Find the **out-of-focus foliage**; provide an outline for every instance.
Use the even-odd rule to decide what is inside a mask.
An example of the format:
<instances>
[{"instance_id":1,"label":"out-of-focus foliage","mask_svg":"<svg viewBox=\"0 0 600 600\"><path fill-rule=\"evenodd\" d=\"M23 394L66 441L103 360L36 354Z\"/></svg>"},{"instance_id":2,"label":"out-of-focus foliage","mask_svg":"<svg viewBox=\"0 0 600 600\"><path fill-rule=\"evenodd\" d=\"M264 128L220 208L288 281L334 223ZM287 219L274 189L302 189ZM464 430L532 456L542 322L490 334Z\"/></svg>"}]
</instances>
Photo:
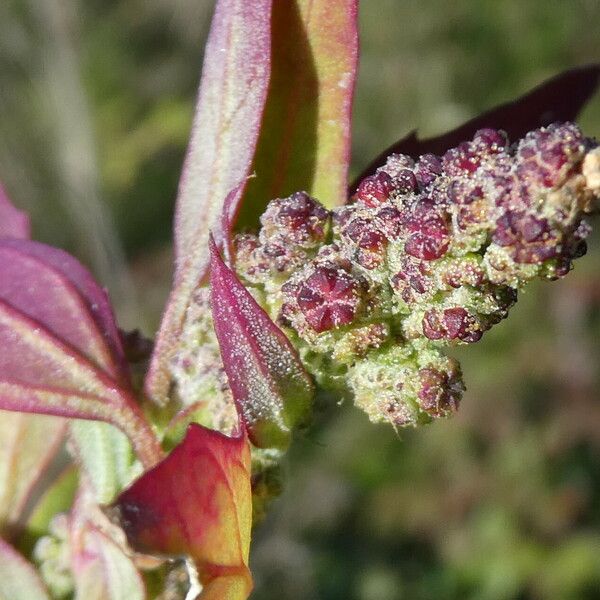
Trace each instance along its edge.
<instances>
[{"instance_id":1,"label":"out-of-focus foliage","mask_svg":"<svg viewBox=\"0 0 600 600\"><path fill-rule=\"evenodd\" d=\"M373 426L350 405L325 409L315 430L292 449L288 490L256 533L253 555L257 600L336 599L363 600L593 600L600 594L600 235L591 238L590 251L566 280L528 288L509 318L476 345L459 352L469 387L458 418L397 436L386 428ZM170 281L169 241L173 201L190 125L203 44L213 3L206 0L9 0L0 4L0 176L14 201L31 212L38 237L75 251L111 288L126 324L154 328ZM354 170L415 126L424 134L441 133L484 109L522 93L556 72L600 57L600 14L596 0L532 0L528 2L487 0L363 0L361 14L362 53L355 111ZM600 136L600 98L594 98L580 121L586 134ZM132 288L144 291L135 303L127 299Z\"/></svg>"}]
</instances>

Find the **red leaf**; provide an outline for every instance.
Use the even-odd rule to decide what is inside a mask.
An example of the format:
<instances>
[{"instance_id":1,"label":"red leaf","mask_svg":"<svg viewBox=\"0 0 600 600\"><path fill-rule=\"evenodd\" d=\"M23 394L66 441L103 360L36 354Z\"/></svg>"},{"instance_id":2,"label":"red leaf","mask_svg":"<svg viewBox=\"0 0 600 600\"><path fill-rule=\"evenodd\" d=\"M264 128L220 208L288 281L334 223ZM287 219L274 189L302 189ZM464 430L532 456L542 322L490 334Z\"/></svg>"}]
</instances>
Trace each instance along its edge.
<instances>
[{"instance_id":1,"label":"red leaf","mask_svg":"<svg viewBox=\"0 0 600 600\"><path fill-rule=\"evenodd\" d=\"M166 400L170 381L169 362L177 346L185 314L194 290L207 271L209 260L207 246L209 231L213 228L221 245L220 219L225 197L249 176L266 98L270 68L271 0L218 0L204 57L203 71L192 132L179 190L175 222L176 271L174 286L163 319L146 384L147 394L161 403ZM237 207L244 185L237 189L232 206Z\"/></svg>"},{"instance_id":2,"label":"red leaf","mask_svg":"<svg viewBox=\"0 0 600 600\"><path fill-rule=\"evenodd\" d=\"M162 455L158 442L132 396L123 351L107 296L90 275L77 261L64 252L35 242L20 240L0 240L0 409L4 409L106 421L120 427L130 438L142 461L149 467Z\"/></svg>"},{"instance_id":3,"label":"red leaf","mask_svg":"<svg viewBox=\"0 0 600 600\"><path fill-rule=\"evenodd\" d=\"M264 121L253 167L257 177L249 182L242 206L241 221L254 223L268 201L276 197L283 197L302 189L318 198L327 206L341 205L345 201L350 150L351 117L358 58L357 0L296 0L273 3L272 45L273 51L271 78Z\"/></svg>"},{"instance_id":4,"label":"red leaf","mask_svg":"<svg viewBox=\"0 0 600 600\"><path fill-rule=\"evenodd\" d=\"M190 555L195 562L201 583L205 586L201 599L238 600L246 599L252 588L251 577L247 567L251 526L250 450L245 434L234 439L196 424L191 424L183 441L160 463L137 480L131 487L121 494L115 504L123 528L132 547L139 552L164 555Z\"/></svg>"},{"instance_id":5,"label":"red leaf","mask_svg":"<svg viewBox=\"0 0 600 600\"><path fill-rule=\"evenodd\" d=\"M293 428L304 420L309 414L314 391L312 383L296 352L285 335L273 322L239 280L234 272L224 264L213 241L211 245L211 300L215 332L218 339L224 366L233 395L251 440L258 447L286 447L289 443Z\"/></svg>"},{"instance_id":6,"label":"red leaf","mask_svg":"<svg viewBox=\"0 0 600 600\"><path fill-rule=\"evenodd\" d=\"M28 239L30 236L30 223L29 218L26 213L20 211L13 206L1 185L0 186L0 238L7 238Z\"/></svg>"},{"instance_id":7,"label":"red leaf","mask_svg":"<svg viewBox=\"0 0 600 600\"><path fill-rule=\"evenodd\" d=\"M524 137L527 132L557 121L573 121L596 90L600 79L600 65L595 64L584 67L569 70L552 78L516 100L496 107L471 120L450 132L434 138L419 140L414 131L404 138L381 153L361 174L351 186L350 193L354 192L359 182L365 177L374 173L377 168L383 164L390 153L402 153L414 157L427 153L442 154L449 148L455 147L461 142L470 139L478 129L489 127L501 129L507 132L509 139L516 140Z\"/></svg>"}]
</instances>

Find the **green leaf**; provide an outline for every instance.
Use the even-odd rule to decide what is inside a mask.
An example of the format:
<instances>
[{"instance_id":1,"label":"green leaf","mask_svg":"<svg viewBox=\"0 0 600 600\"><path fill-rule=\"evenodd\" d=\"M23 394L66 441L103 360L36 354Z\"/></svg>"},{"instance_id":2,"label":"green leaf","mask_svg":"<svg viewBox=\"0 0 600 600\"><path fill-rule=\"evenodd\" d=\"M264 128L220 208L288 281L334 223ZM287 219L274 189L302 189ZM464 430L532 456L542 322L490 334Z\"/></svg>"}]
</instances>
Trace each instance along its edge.
<instances>
[{"instance_id":1,"label":"green leaf","mask_svg":"<svg viewBox=\"0 0 600 600\"><path fill-rule=\"evenodd\" d=\"M100 504L106 504L113 500L117 493L126 487L135 477L141 473L141 464L134 462L135 457L130 443L125 435L115 427L107 423L78 420L70 423L72 440L75 446L74 450L78 463L85 469L96 501Z\"/></svg>"},{"instance_id":2,"label":"green leaf","mask_svg":"<svg viewBox=\"0 0 600 600\"><path fill-rule=\"evenodd\" d=\"M351 116L358 57L357 0L290 0L285 2L275 2L273 6L272 44L273 51L271 77L266 109L253 168L256 177L249 181L242 205L240 223L254 223L268 201L301 190L307 191L329 207L345 203L350 152Z\"/></svg>"},{"instance_id":3,"label":"green leaf","mask_svg":"<svg viewBox=\"0 0 600 600\"><path fill-rule=\"evenodd\" d=\"M10 528L20 523L25 508L35 487L43 476L47 467L62 445L66 427L66 421L52 417L0 411L0 479L0 529Z\"/></svg>"}]
</instances>

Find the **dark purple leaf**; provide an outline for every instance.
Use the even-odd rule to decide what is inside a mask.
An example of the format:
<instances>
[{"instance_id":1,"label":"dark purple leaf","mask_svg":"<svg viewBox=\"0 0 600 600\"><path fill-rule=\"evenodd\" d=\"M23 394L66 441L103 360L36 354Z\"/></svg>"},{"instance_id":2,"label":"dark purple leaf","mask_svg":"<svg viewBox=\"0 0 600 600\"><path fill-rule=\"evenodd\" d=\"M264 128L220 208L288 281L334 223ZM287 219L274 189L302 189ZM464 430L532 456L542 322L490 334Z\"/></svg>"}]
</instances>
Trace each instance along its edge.
<instances>
[{"instance_id":1,"label":"dark purple leaf","mask_svg":"<svg viewBox=\"0 0 600 600\"><path fill-rule=\"evenodd\" d=\"M365 177L374 173L377 168L383 164L390 153L402 153L416 158L424 153L442 154L449 148L455 147L461 142L471 139L478 129L489 127L505 130L511 140L520 139L529 131L557 121L573 121L596 90L600 79L600 65L594 64L564 72L545 82L520 98L494 108L441 136L423 140L417 139L416 130L381 153L360 175L351 186L350 193L354 192L359 182Z\"/></svg>"}]
</instances>

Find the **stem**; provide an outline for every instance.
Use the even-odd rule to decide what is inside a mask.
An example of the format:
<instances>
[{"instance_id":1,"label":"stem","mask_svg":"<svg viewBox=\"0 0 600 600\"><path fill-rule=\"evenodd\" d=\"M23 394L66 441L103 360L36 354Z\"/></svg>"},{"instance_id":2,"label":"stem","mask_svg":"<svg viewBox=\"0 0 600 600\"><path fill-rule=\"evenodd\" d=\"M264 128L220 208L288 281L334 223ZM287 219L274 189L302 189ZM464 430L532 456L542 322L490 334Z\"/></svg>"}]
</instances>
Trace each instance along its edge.
<instances>
[{"instance_id":1,"label":"stem","mask_svg":"<svg viewBox=\"0 0 600 600\"><path fill-rule=\"evenodd\" d=\"M110 421L127 435L137 456L146 470L150 469L163 459L165 455L158 437L146 419L138 405L130 396L123 394L123 398L126 406L119 410L114 414L110 416Z\"/></svg>"}]
</instances>

